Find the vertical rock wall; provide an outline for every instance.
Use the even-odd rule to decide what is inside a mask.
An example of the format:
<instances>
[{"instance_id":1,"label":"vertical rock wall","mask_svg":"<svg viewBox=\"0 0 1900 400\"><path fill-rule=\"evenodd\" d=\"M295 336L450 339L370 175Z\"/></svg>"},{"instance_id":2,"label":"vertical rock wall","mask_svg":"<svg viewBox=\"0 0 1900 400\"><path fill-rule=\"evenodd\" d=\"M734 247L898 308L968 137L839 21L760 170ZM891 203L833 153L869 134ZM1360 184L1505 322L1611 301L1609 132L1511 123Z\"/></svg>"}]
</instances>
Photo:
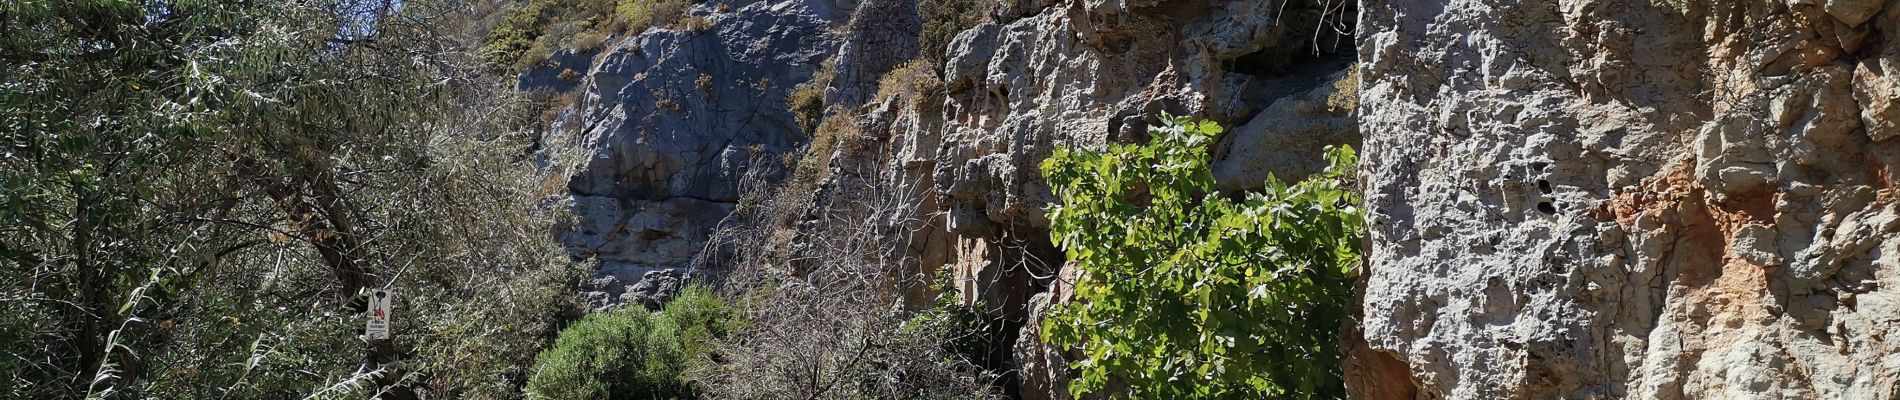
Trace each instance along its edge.
<instances>
[{"instance_id":1,"label":"vertical rock wall","mask_svg":"<svg viewBox=\"0 0 1900 400\"><path fill-rule=\"evenodd\" d=\"M686 268L701 252L708 237L739 201L741 180L759 160L778 160L780 155L796 151L806 140L785 104L790 87L807 80L838 45L829 28L837 12L824 2L734 2L693 6L687 18L702 19L704 24L679 24L617 40L598 54L585 57L557 56L563 63L550 69L573 68L570 58L590 63L579 71L583 77L570 94L574 100L544 138L544 155L557 172L566 173L569 197L563 200L578 218L560 237L575 257L596 259L602 262L596 289L612 297L650 271Z\"/></svg>"},{"instance_id":2,"label":"vertical rock wall","mask_svg":"<svg viewBox=\"0 0 1900 400\"><path fill-rule=\"evenodd\" d=\"M851 83L866 105L841 111L862 134L853 144L838 147L813 215L853 224L869 220L904 238L894 259L925 284L940 266L949 266L953 287L966 303L981 303L1006 333L992 347L1019 369L1020 394L1026 398L1066 398L1067 352L1040 343L1034 321L1047 306L1069 299L1061 288L1066 273L1061 254L1049 241L1044 209L1053 199L1038 166L1057 147L1100 149L1110 143L1146 140L1146 127L1166 113L1213 120L1232 128L1215 151L1222 186L1234 190L1260 187L1269 173L1291 179L1322 168L1321 147L1359 141L1351 116L1355 98L1351 68L1351 4L1295 1L1186 1L1121 3L1034 0L1000 2L988 22L964 31L949 44L941 73L941 89L875 99L864 78ZM854 53L870 49L845 46L838 60L883 59ZM847 204L910 204L899 209L863 210ZM896 199L892 201L866 200L866 196Z\"/></svg>"},{"instance_id":3,"label":"vertical rock wall","mask_svg":"<svg viewBox=\"0 0 1900 400\"><path fill-rule=\"evenodd\" d=\"M805 152L812 133L800 132L785 104L786 89L810 79L823 60L834 60L838 74L826 92L825 108L849 136L831 150L818 190L791 246L795 253L840 232L872 232L897 242L877 259L908 275L911 287L895 288L910 306L929 306L930 294L920 292L945 265L962 300L985 305L1000 343L991 343L992 358L1024 370L1016 379L1025 398L1066 398L1068 351L1041 344L1034 321L1052 304L1069 301L1061 282L1075 279L1049 238L1043 208L1053 200L1038 166L1057 147L1100 149L1110 143L1146 141L1146 128L1167 113L1211 120L1230 128L1213 150L1219 183L1226 190L1258 189L1269 174L1293 179L1324 167L1322 146L1359 142L1352 116L1356 96L1350 2L1300 0L1171 1L1000 0L987 22L963 31L950 44L941 69L924 73L941 85L879 97L883 77L918 54L916 2L908 0L864 0L854 10L835 10L831 1L789 0L701 4L689 12L705 30L658 29L617 41L599 54L558 57L564 69L587 63L581 82L572 84L578 99L544 140L551 166L568 172L569 205L579 218L563 238L575 256L601 259L605 286L630 284L648 271L686 266L739 200L740 183L752 161ZM543 78L523 87L569 88L569 83Z\"/></svg>"},{"instance_id":4,"label":"vertical rock wall","mask_svg":"<svg viewBox=\"0 0 1900 400\"><path fill-rule=\"evenodd\" d=\"M1443 1L1381 0L1362 3L1359 27L1360 129L1367 137L1362 168L1371 216L1361 352L1355 353L1349 376L1389 378L1355 380L1358 397L1389 398L1412 394L1444 398L1894 398L1900 385L1900 352L1889 338L1899 320L1900 215L1891 188L1900 145L1894 142L1895 63L1900 58L1900 13L1878 1Z\"/></svg>"}]
</instances>

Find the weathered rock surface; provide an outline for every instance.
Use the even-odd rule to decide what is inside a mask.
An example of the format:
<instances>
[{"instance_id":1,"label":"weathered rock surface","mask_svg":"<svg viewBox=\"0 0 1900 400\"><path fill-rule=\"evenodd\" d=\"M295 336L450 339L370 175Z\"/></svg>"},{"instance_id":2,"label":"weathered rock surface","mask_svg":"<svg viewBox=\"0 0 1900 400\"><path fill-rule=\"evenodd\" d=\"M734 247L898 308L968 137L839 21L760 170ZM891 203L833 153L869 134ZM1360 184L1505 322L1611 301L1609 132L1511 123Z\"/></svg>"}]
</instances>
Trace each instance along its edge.
<instances>
[{"instance_id":1,"label":"weathered rock surface","mask_svg":"<svg viewBox=\"0 0 1900 400\"><path fill-rule=\"evenodd\" d=\"M918 17L916 0L863 0L854 11L846 27L848 33L837 53L835 66L837 75L826 90L825 101L826 106L855 107L864 103L876 92L878 81L897 66L918 56L919 52L918 43L922 22Z\"/></svg>"},{"instance_id":2,"label":"weathered rock surface","mask_svg":"<svg viewBox=\"0 0 1900 400\"><path fill-rule=\"evenodd\" d=\"M916 4L906 0L842 1L837 6L856 8L850 20L834 31L839 14L830 1L796 1L733 3L731 13L700 5L691 12L712 22L706 32L655 29L586 56L592 64L577 87L582 95L544 141L553 166L569 175L567 204L579 217L562 237L574 255L602 260L601 299L619 299L653 271L687 267L740 197L740 182L754 160L779 160L781 154L803 151L806 139L784 104L787 89L810 78L822 60L833 59L838 69L825 95L835 126L849 126L847 137L831 149L809 211L797 226L806 243L792 243L795 253L842 232L873 233L894 243L876 257L906 276L899 291L908 306L926 306L934 296L925 289L944 265L964 302L985 305L1000 335L993 357L1023 368L1019 393L1028 398L1064 398L1069 351L1041 343L1032 324L1051 304L1067 301L1062 255L1050 242L1043 208L1053 199L1038 166L1056 147L1101 148L1112 142L1147 141L1146 127L1166 113L1215 120L1230 129L1216 150L1223 188L1258 188L1269 174L1293 179L1321 168L1320 147L1358 142L1354 113L1351 32L1350 3L1257 0L1196 2L1008 1L999 3L990 22L965 30L951 42L937 84L878 98L884 75L919 55Z\"/></svg>"},{"instance_id":3,"label":"weathered rock surface","mask_svg":"<svg viewBox=\"0 0 1900 400\"><path fill-rule=\"evenodd\" d=\"M663 269L646 271L638 275L637 281L631 282L621 280L618 276L626 276L632 274L603 268L603 272L585 282L582 299L590 310L601 311L624 305L636 305L652 310L661 310L666 302L677 295L686 285L688 276L677 269Z\"/></svg>"},{"instance_id":4,"label":"weathered rock surface","mask_svg":"<svg viewBox=\"0 0 1900 400\"><path fill-rule=\"evenodd\" d=\"M774 160L802 145L805 139L784 103L789 87L809 79L821 61L838 46L829 29L837 11L824 1L765 2L696 5L689 14L706 20L705 30L655 29L614 43L596 55L556 57L562 64L547 69L572 68L572 60L591 60L578 87L578 102L566 110L543 141L556 172L568 173L569 205L578 218L561 237L573 255L601 259L601 273L631 284L639 281L649 271L686 267L702 249L708 236L738 201L740 180L757 160ZM524 85L541 80L530 78L547 73L532 71L523 76Z\"/></svg>"},{"instance_id":5,"label":"weathered rock surface","mask_svg":"<svg viewBox=\"0 0 1900 400\"><path fill-rule=\"evenodd\" d=\"M1265 1L1172 4L1170 12L1126 10L1121 3L1057 2L1035 10L999 9L999 21L966 30L952 41L944 71L946 94L939 125L894 134L929 137L920 143L943 143L939 148L896 152L915 157L903 166L920 172L926 166L932 176L909 180L932 182L943 225L967 253L989 255L989 262L975 262L959 256L957 276L965 278L965 298L981 299L1004 310L1020 310L1032 292L1046 287L1061 257L1048 246L1043 208L1053 199L1040 174L1039 163L1058 146L1100 148L1110 142L1146 140L1145 128L1165 113L1212 119L1234 128L1249 120L1276 121L1301 128L1271 129L1266 122L1230 134L1218 157L1238 162L1270 143L1342 144L1357 140L1353 125L1339 117L1350 114L1350 106L1315 111L1310 100L1323 95L1348 63L1335 61L1332 68L1288 69L1287 60L1327 59L1336 54L1327 44L1342 38L1314 33L1323 13L1297 4L1283 9ZM1283 166L1250 164L1231 176L1260 181ZM1314 163L1320 162L1317 152L1308 155ZM1313 164L1289 163L1299 169Z\"/></svg>"},{"instance_id":6,"label":"weathered rock surface","mask_svg":"<svg viewBox=\"0 0 1900 400\"><path fill-rule=\"evenodd\" d=\"M525 71L517 79L515 90L525 92L541 91L568 92L576 89L584 73L590 70L599 51L577 52L571 49L562 49L552 53L546 65Z\"/></svg>"},{"instance_id":7,"label":"weathered rock surface","mask_svg":"<svg viewBox=\"0 0 1900 400\"><path fill-rule=\"evenodd\" d=\"M1409 379L1353 387L1364 398L1416 392L1432 398L1890 398L1900 394L1900 362L1891 339L1900 307L1891 288L1900 285L1900 209L1892 199L1892 179L1900 148L1892 144L1892 64L1900 55L1900 41L1881 38L1878 32L1900 32L1900 12L1877 1L1686 2L1548 0L1497 3L1386 0L1364 3L1359 25L1360 131L1367 133L1362 164L1371 223L1363 322L1364 351L1354 354L1348 376L1409 375Z\"/></svg>"},{"instance_id":8,"label":"weathered rock surface","mask_svg":"<svg viewBox=\"0 0 1900 400\"><path fill-rule=\"evenodd\" d=\"M1067 351L1043 344L1030 323L1052 303L1068 297L1048 293L1061 282L1062 253L1049 242L1044 209L1053 199L1038 166L1056 147L1101 148L1110 143L1146 140L1146 127L1166 113L1211 119L1234 128L1219 150L1236 188L1258 187L1269 173L1297 177L1321 167L1320 146L1357 142L1352 103L1348 38L1315 33L1320 25L1341 22L1315 4L1244 1L1170 4L1166 7L1072 1L1001 3L992 21L961 32L948 46L940 89L914 95L900 89L890 98L866 98L865 106L842 111L860 135L834 152L813 214L852 225L870 221L902 239L892 255L921 287L939 266L948 266L954 289L966 303L983 305L1015 342L995 344L1021 370L1019 394L1031 398L1065 398ZM912 306L923 306L930 296L909 294ZM877 93L877 87L859 84L861 94ZM848 46L839 59L856 57Z\"/></svg>"}]
</instances>

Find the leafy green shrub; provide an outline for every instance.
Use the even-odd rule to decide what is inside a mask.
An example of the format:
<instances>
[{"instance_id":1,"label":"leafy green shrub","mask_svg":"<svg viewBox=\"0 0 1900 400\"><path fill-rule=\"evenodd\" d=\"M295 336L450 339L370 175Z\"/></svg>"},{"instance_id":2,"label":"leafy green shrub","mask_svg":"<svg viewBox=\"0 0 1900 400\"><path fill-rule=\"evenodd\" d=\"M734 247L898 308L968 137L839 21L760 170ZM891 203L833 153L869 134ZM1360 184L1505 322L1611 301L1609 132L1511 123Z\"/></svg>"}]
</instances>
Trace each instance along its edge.
<instances>
[{"instance_id":1,"label":"leafy green shrub","mask_svg":"<svg viewBox=\"0 0 1900 400\"><path fill-rule=\"evenodd\" d=\"M492 64L506 66L516 65L520 59L535 46L537 41L542 35L542 28L549 14L550 2L534 1L509 11L495 27L486 34L482 50L485 60Z\"/></svg>"},{"instance_id":2,"label":"leafy green shrub","mask_svg":"<svg viewBox=\"0 0 1900 400\"><path fill-rule=\"evenodd\" d=\"M1364 225L1360 196L1352 187L1354 153L1349 147L1328 148L1329 169L1293 186L1270 177L1263 193L1249 193L1239 202L1216 193L1207 148L1221 127L1175 118L1151 131L1154 140L1146 145L1114 145L1104 152L1059 149L1042 167L1060 202L1049 211L1053 238L1082 271L1073 302L1057 308L1043 326L1044 334L1057 345L1078 346L1086 356L1069 391L1078 394L1107 391L1111 380L1118 380L1128 392L1111 394L1141 398L1303 398L1343 396L1337 333L1350 293Z\"/></svg>"},{"instance_id":3,"label":"leafy green shrub","mask_svg":"<svg viewBox=\"0 0 1900 400\"><path fill-rule=\"evenodd\" d=\"M537 357L535 372L528 384L529 397L551 399L634 399L690 397L688 388L677 377L685 362L671 327L656 322L652 314L638 307L628 307L609 312L589 315L561 332L552 347Z\"/></svg>"},{"instance_id":4,"label":"leafy green shrub","mask_svg":"<svg viewBox=\"0 0 1900 400\"><path fill-rule=\"evenodd\" d=\"M712 353L711 343L744 326L743 321L736 310L705 286L694 285L688 287L667 303L658 317L665 324L675 327L675 336L679 342L680 353L688 359L696 359Z\"/></svg>"},{"instance_id":5,"label":"leafy green shrub","mask_svg":"<svg viewBox=\"0 0 1900 400\"><path fill-rule=\"evenodd\" d=\"M653 313L639 307L627 307L604 313L592 314L561 331L553 346L537 357L535 372L527 387L529 397L551 399L627 399L694 398L696 389L682 377L690 361L711 354L711 343L741 326L738 313L704 286L691 286L667 303L661 313Z\"/></svg>"}]
</instances>

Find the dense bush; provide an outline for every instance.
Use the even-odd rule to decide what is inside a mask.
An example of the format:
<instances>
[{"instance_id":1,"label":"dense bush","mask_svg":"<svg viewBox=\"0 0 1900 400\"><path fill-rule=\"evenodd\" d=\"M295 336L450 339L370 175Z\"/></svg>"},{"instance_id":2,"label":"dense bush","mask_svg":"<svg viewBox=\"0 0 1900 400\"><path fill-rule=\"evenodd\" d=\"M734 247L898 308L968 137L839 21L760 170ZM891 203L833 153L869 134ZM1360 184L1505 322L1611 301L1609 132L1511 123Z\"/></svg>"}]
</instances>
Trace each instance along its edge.
<instances>
[{"instance_id":1,"label":"dense bush","mask_svg":"<svg viewBox=\"0 0 1900 400\"><path fill-rule=\"evenodd\" d=\"M936 72L938 66L923 59L917 59L902 64L880 78L878 91L874 97L879 102L888 101L894 97L901 97L909 107L920 109L933 97L939 95L944 87ZM930 112L924 110L918 112Z\"/></svg>"},{"instance_id":2,"label":"dense bush","mask_svg":"<svg viewBox=\"0 0 1900 400\"><path fill-rule=\"evenodd\" d=\"M1364 225L1359 196L1352 186L1354 154L1350 148L1329 148L1325 156L1333 164L1326 171L1292 186L1270 177L1266 189L1235 200L1215 192L1207 147L1221 130L1217 125L1173 119L1151 131L1153 142L1143 145L1113 145L1106 151L1059 150L1042 166L1060 201L1049 212L1053 238L1081 271L1074 302L1058 307L1044 323L1044 334L1055 344L1080 347L1086 358L1077 364L1081 374L1069 387L1074 394L1105 392L1137 398L1335 398L1343 395L1337 335L1353 281ZM1127 388L1110 390L1112 380Z\"/></svg>"},{"instance_id":3,"label":"dense bush","mask_svg":"<svg viewBox=\"0 0 1900 400\"><path fill-rule=\"evenodd\" d=\"M659 323L649 311L635 307L628 307L609 312L589 315L561 332L552 347L537 358L534 374L527 385L530 398L551 399L645 399L690 397L689 389L678 376L685 362L672 327Z\"/></svg>"},{"instance_id":4,"label":"dense bush","mask_svg":"<svg viewBox=\"0 0 1900 400\"><path fill-rule=\"evenodd\" d=\"M553 346L539 355L527 389L529 397L540 399L673 399L694 398L697 391L683 376L689 362L712 354L711 343L740 326L736 313L708 289L694 285L666 304L662 312L653 313L639 307L625 307L609 312L592 314L561 331Z\"/></svg>"},{"instance_id":5,"label":"dense bush","mask_svg":"<svg viewBox=\"0 0 1900 400\"><path fill-rule=\"evenodd\" d=\"M999 396L990 385L1000 378L981 370L961 352L968 349L973 332L971 314L944 307L909 313L882 305L852 304L840 300L850 297L875 296L872 291L842 296L807 286L785 285L778 289L761 288L748 293L745 310L749 326L716 343L719 358L700 358L691 373L696 381L704 382L707 398L734 399L813 398L840 399L987 399Z\"/></svg>"},{"instance_id":6,"label":"dense bush","mask_svg":"<svg viewBox=\"0 0 1900 400\"><path fill-rule=\"evenodd\" d=\"M740 318L739 311L729 306L726 301L707 287L700 285L691 285L667 302L658 318L663 324L673 326L682 356L689 360L697 360L715 353L712 347L714 342L745 326L744 320Z\"/></svg>"},{"instance_id":7,"label":"dense bush","mask_svg":"<svg viewBox=\"0 0 1900 400\"><path fill-rule=\"evenodd\" d=\"M63 1L7 3L0 11L0 108L0 303L0 398L363 398L378 391L456 398L518 397L532 359L571 309L577 269L546 233L559 212L540 207L531 192L542 178L520 155L533 144L532 112L516 96L471 90L495 84L469 72L477 64L447 42L446 2L417 0L380 8L344 1L189 2ZM348 300L368 287L396 291L393 341L367 350L357 333L365 325Z\"/></svg>"}]
</instances>

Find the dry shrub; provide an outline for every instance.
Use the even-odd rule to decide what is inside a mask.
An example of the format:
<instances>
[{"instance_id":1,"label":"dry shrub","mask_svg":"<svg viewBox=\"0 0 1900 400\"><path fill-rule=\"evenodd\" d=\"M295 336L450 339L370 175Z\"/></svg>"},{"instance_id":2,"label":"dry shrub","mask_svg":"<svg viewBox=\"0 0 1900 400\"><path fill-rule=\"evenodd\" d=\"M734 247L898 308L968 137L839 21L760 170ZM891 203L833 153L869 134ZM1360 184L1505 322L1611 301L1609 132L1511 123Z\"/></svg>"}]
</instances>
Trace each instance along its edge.
<instances>
[{"instance_id":1,"label":"dry shrub","mask_svg":"<svg viewBox=\"0 0 1900 400\"><path fill-rule=\"evenodd\" d=\"M823 118L824 110L823 100L825 88L829 86L836 75L836 64L834 60L827 60L821 64L809 81L793 87L787 98L788 107L793 112L795 121L804 132L814 132Z\"/></svg>"},{"instance_id":2,"label":"dry shrub","mask_svg":"<svg viewBox=\"0 0 1900 400\"><path fill-rule=\"evenodd\" d=\"M568 43L567 47L573 51L582 53L595 51L601 49L609 37L609 33L597 30L593 30L580 33L573 37Z\"/></svg>"},{"instance_id":3,"label":"dry shrub","mask_svg":"<svg viewBox=\"0 0 1900 400\"><path fill-rule=\"evenodd\" d=\"M557 50L564 48L585 52L599 49L615 34L624 32L637 34L654 25L656 20L669 23L685 10L692 0L663 0L658 3L646 0L529 0L484 18L495 20L482 40L482 55L489 64L496 66L511 66L518 71L541 65Z\"/></svg>"},{"instance_id":4,"label":"dry shrub","mask_svg":"<svg viewBox=\"0 0 1900 400\"><path fill-rule=\"evenodd\" d=\"M674 112L679 112L683 110L683 106L666 94L662 92L655 92L654 94L656 107Z\"/></svg>"},{"instance_id":5,"label":"dry shrub","mask_svg":"<svg viewBox=\"0 0 1900 400\"><path fill-rule=\"evenodd\" d=\"M689 378L701 384L707 397L738 399L813 398L912 398L931 399L998 398L1000 394L992 385L999 376L984 372L956 349L972 333L968 323L947 309L905 310L901 292L919 278L904 273L902 255L893 251L905 235L883 223L870 223L827 212L810 221L805 212L819 196L816 190L767 184L768 167L748 176L740 208L712 239L702 265L718 264L726 271L724 291L737 302L748 325L715 344L717 359L704 359L688 370ZM872 190L854 198L863 200L837 209L865 210L867 218L882 220L908 211L909 197ZM770 165L759 157L754 165Z\"/></svg>"},{"instance_id":6,"label":"dry shrub","mask_svg":"<svg viewBox=\"0 0 1900 400\"><path fill-rule=\"evenodd\" d=\"M712 23L708 20L699 16L687 15L680 18L680 28L688 32L695 33L702 33L711 29Z\"/></svg>"},{"instance_id":7,"label":"dry shrub","mask_svg":"<svg viewBox=\"0 0 1900 400\"><path fill-rule=\"evenodd\" d=\"M880 78L878 91L875 97L879 103L888 101L894 97L901 96L908 101L908 105L914 108L920 108L923 102L943 90L943 82L937 77L936 64L925 59L917 59L905 63Z\"/></svg>"},{"instance_id":8,"label":"dry shrub","mask_svg":"<svg viewBox=\"0 0 1900 400\"><path fill-rule=\"evenodd\" d=\"M663 27L670 26L681 18L692 4L691 0L621 0L615 7L616 16L625 27L626 31L632 34L638 34L652 27Z\"/></svg>"}]
</instances>

